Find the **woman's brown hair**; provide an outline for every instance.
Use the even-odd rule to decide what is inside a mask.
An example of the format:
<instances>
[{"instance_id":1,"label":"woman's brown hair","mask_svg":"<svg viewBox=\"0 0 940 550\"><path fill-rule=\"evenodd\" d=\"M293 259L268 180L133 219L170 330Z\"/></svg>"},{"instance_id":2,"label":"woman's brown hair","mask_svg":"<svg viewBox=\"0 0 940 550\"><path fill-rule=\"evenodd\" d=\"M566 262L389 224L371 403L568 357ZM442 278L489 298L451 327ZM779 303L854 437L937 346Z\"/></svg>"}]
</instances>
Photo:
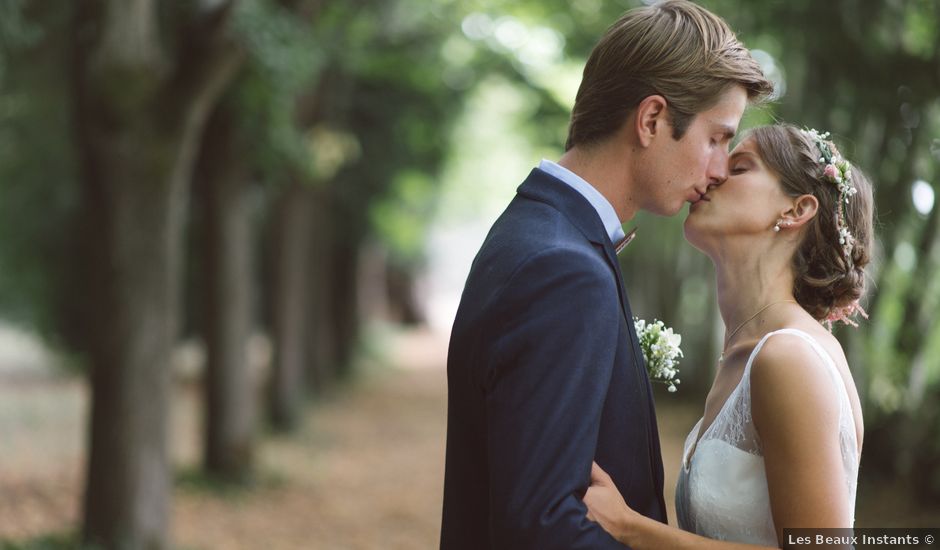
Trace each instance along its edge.
<instances>
[{"instance_id":1,"label":"woman's brown hair","mask_svg":"<svg viewBox=\"0 0 940 550\"><path fill-rule=\"evenodd\" d=\"M792 261L795 276L794 297L815 319L824 320L833 312L845 307L861 297L865 287L865 268L871 258L873 242L873 202L872 185L864 173L853 164L850 169L851 182L857 191L843 203L845 224L855 241L848 256L840 243L838 206L843 198L837 185L823 175L825 164L819 162L821 153L815 140L794 126L784 123L752 129L744 139L753 139L761 158L770 170L777 175L786 194L793 197L811 194L817 198L819 205L817 213L805 228L803 238Z\"/></svg>"}]
</instances>

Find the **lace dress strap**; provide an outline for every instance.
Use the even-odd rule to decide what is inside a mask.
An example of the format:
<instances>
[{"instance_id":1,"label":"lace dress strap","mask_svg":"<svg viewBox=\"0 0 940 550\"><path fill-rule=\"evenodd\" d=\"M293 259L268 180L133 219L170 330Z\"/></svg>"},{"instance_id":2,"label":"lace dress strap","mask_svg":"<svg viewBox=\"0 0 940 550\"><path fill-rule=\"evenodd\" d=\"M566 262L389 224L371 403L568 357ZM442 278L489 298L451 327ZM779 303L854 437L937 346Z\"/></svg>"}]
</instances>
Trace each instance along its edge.
<instances>
[{"instance_id":1,"label":"lace dress strap","mask_svg":"<svg viewBox=\"0 0 940 550\"><path fill-rule=\"evenodd\" d=\"M754 427L751 412L751 398L750 375L753 363L766 342L773 336L779 334L793 334L807 341L823 360L837 390L840 386L840 424L848 424L852 416L851 408L847 389L832 358L812 336L802 330L786 328L770 332L764 335L752 351L747 361L740 381L729 396L711 425L702 433L700 441L708 439L720 439L745 451L758 455L762 454L760 439ZM698 446L694 445L691 452Z\"/></svg>"},{"instance_id":2,"label":"lace dress strap","mask_svg":"<svg viewBox=\"0 0 940 550\"><path fill-rule=\"evenodd\" d=\"M747 410L746 416L747 420L752 422L750 414L750 373L753 362L761 348L771 336L778 334L789 334L797 336L808 342L828 367L827 369L835 389L839 393L840 409L840 416L839 420L841 436L843 443L843 454L852 459L858 455L856 425L848 388L833 359L830 355L814 337L802 330L791 328L784 328L766 334L754 349L745 367L745 371L742 376L742 399L745 403Z\"/></svg>"},{"instance_id":3,"label":"lace dress strap","mask_svg":"<svg viewBox=\"0 0 940 550\"><path fill-rule=\"evenodd\" d=\"M836 384L837 388L841 387L843 397L848 401L848 391L835 363L829 354L816 339L806 332L795 328L784 328L765 334L754 348L746 364L743 377L747 379L748 395L750 385L749 381L751 368L753 363L761 349L771 336L779 334L789 334L797 336L808 342L813 349L820 357L829 368L828 371L833 380Z\"/></svg>"}]
</instances>

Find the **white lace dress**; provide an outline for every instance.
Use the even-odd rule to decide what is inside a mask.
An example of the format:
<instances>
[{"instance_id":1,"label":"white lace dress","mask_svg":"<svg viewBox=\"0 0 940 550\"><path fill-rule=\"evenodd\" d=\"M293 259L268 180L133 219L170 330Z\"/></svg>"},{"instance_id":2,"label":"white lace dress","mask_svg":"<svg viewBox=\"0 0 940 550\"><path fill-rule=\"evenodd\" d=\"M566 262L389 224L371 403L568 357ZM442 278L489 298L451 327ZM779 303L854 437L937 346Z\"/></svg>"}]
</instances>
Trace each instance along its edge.
<instances>
[{"instance_id":1,"label":"white lace dress","mask_svg":"<svg viewBox=\"0 0 940 550\"><path fill-rule=\"evenodd\" d=\"M770 505L764 461L760 441L751 417L750 371L753 361L768 338L775 334L792 334L804 338L822 358L834 380L841 406L839 427L845 480L850 501L850 509L854 510L859 459L855 424L848 392L833 360L811 335L795 329L782 329L765 335L751 353L738 386L732 391L713 422L695 445L702 421L698 421L686 439L676 492L676 507L679 526L683 529L709 538L778 547L778 543Z\"/></svg>"}]
</instances>

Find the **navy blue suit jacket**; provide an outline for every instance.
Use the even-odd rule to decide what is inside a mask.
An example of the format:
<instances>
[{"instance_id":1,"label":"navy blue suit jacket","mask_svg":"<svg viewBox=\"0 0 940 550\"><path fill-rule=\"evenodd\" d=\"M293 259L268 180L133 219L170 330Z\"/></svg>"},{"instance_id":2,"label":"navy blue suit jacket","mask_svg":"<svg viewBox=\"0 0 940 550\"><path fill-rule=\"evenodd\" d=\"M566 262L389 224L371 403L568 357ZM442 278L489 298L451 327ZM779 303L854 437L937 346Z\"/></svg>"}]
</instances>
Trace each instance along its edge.
<instances>
[{"instance_id":1,"label":"navy blue suit jacket","mask_svg":"<svg viewBox=\"0 0 940 550\"><path fill-rule=\"evenodd\" d=\"M662 460L650 387L615 252L598 214L586 199L563 182L536 168L519 188L518 193L490 231L473 264L455 320L448 355L448 420L441 548L445 550L624 549L595 523L588 520L582 498L589 485L592 459L597 461L611 476L628 504L643 515L666 522Z\"/></svg>"}]
</instances>

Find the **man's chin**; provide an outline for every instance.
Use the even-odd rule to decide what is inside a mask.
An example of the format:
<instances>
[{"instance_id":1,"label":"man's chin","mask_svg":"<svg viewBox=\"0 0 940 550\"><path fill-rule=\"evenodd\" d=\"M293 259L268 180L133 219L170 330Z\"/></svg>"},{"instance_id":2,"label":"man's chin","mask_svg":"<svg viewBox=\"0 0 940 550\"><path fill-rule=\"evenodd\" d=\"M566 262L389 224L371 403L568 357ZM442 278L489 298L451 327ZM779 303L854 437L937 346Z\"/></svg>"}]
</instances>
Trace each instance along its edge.
<instances>
[{"instance_id":1,"label":"man's chin","mask_svg":"<svg viewBox=\"0 0 940 550\"><path fill-rule=\"evenodd\" d=\"M663 215L669 216L673 216L681 213L685 210L687 205L691 207L691 203L683 200L669 212Z\"/></svg>"},{"instance_id":2,"label":"man's chin","mask_svg":"<svg viewBox=\"0 0 940 550\"><path fill-rule=\"evenodd\" d=\"M656 216L671 217L676 215L683 211L686 204L691 204L687 201L683 200L677 203L668 205L664 204L649 206L642 209Z\"/></svg>"}]
</instances>

